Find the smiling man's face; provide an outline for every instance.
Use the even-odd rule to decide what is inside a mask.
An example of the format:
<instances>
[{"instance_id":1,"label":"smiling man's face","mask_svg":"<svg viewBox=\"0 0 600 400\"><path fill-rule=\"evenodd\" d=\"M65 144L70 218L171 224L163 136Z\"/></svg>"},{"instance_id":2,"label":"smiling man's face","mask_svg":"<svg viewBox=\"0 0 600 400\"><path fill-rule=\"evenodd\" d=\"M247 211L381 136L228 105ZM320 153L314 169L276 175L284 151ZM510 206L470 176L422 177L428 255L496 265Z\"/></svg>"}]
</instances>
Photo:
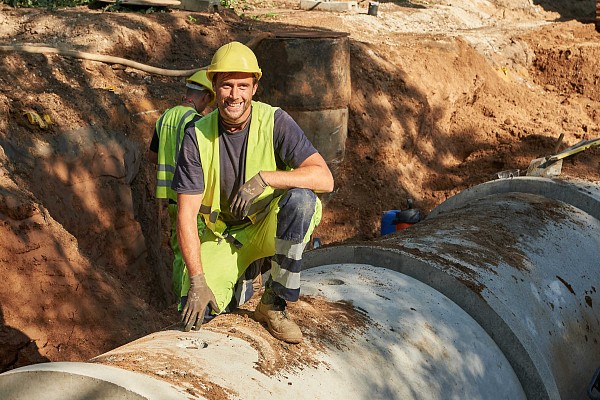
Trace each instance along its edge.
<instances>
[{"instance_id":1,"label":"smiling man's face","mask_svg":"<svg viewBox=\"0 0 600 400\"><path fill-rule=\"evenodd\" d=\"M218 73L215 82L216 101L219 112L223 122L228 125L238 125L243 123L248 117L251 111L251 100L256 91L258 86L255 82L253 73L234 72L232 73Z\"/></svg>"}]
</instances>

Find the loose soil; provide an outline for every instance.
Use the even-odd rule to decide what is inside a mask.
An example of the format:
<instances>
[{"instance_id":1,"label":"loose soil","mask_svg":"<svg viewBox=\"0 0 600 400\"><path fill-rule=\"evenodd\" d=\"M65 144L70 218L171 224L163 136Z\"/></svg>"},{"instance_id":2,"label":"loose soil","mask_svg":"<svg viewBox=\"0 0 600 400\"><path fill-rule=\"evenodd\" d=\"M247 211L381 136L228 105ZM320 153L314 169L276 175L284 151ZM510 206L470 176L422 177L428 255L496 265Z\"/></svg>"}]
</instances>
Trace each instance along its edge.
<instances>
[{"instance_id":1,"label":"loose soil","mask_svg":"<svg viewBox=\"0 0 600 400\"><path fill-rule=\"evenodd\" d=\"M258 292L250 301L231 313L222 315L204 324L201 329L223 334L224 337L233 337L241 339L254 348L258 354L258 361L252 367L264 375L281 377L301 371L305 368L332 367L323 360L322 354L333 349L340 351L346 351L358 335L365 333L371 320L363 313L354 308L350 301L331 302L319 296L303 296L298 302L290 303L288 309L303 331L303 341L299 344L289 344L276 339L258 322L252 318L252 312L260 299ZM181 355L175 356L171 353L158 351L152 344L157 335L150 335L121 349L117 349L90 360L90 362L114 366L155 377L186 389L191 394L213 400L239 397L239 393L230 393L229 389L222 387L211 381L203 368L195 368L192 361ZM194 338L192 348L202 348L210 344ZM141 342L145 346L138 346Z\"/></svg>"},{"instance_id":2,"label":"loose soil","mask_svg":"<svg viewBox=\"0 0 600 400\"><path fill-rule=\"evenodd\" d=\"M105 12L102 8L16 9L0 4L0 45L29 43L120 57L161 68L187 70L207 65L218 46L233 40L246 42L263 32L315 29L349 33L352 90L345 158L335 165L336 191L324 197L324 219L315 232L323 244L377 238L382 211L406 207L408 198L425 214L447 198L467 188L496 178L500 170L525 170L532 159L552 154L584 139L600 138L600 36L594 26L595 4L593 0L405 1L381 2L377 16L366 15L367 1L358 2L358 11L343 13L300 10L296 1L236 1L236 8L213 13L176 10ZM178 318L170 288L169 224L166 208L153 197L155 168L145 157L156 119L167 108L178 102L184 79L153 74L120 65L57 55L1 50L0 67L0 267L0 371L45 361L85 361L146 334L174 325ZM565 160L562 177L600 180L600 149L593 148ZM228 318L234 326L237 316Z\"/></svg>"}]
</instances>

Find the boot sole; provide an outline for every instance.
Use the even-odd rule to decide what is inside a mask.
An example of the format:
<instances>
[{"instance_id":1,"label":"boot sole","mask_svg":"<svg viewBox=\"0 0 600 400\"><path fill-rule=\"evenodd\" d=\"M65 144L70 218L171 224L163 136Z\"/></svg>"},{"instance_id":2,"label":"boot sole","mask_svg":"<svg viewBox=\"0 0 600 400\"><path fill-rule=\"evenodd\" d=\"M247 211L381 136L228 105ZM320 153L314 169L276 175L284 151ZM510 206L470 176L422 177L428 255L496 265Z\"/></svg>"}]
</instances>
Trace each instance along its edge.
<instances>
[{"instance_id":1,"label":"boot sole","mask_svg":"<svg viewBox=\"0 0 600 400\"><path fill-rule=\"evenodd\" d=\"M267 329L271 334L273 336L277 339L291 344L297 344L302 341L302 337L298 338L298 337L289 338L291 337L285 337L284 334L277 331L272 327L267 316L255 310L254 313L254 319L258 322L267 324Z\"/></svg>"}]
</instances>

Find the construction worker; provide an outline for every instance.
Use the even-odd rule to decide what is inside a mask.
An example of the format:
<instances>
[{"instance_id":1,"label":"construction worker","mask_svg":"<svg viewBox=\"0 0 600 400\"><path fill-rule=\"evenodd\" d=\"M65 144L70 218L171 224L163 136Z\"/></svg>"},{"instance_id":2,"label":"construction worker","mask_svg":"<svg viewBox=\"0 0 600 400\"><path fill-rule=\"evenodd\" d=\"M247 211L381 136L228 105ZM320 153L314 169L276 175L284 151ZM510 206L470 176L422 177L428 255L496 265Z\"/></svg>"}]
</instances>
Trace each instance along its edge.
<instances>
[{"instance_id":1,"label":"construction worker","mask_svg":"<svg viewBox=\"0 0 600 400\"><path fill-rule=\"evenodd\" d=\"M314 192L332 192L334 184L332 175L324 160L289 114L278 108L252 100L262 74L253 50L238 42L231 42L217 49L206 72L216 93L216 110L189 125L185 132L172 187L178 194L179 211L177 229L181 250L190 275L190 288L182 316L185 331L199 328L205 319L225 311L234 298L235 284L253 261L271 256L270 272L262 297L254 312L255 320L266 323L268 331L276 338L291 343L300 343L303 333L286 312L286 301L297 301L300 293L300 275L303 251L314 229L321 220L321 203ZM200 212L206 225L198 239L196 227L196 216Z\"/></svg>"},{"instance_id":2,"label":"construction worker","mask_svg":"<svg viewBox=\"0 0 600 400\"><path fill-rule=\"evenodd\" d=\"M160 199L168 199L168 209L171 225L171 232L170 243L174 256L172 271L172 288L179 301L178 310L182 310L181 298L183 294L182 290L186 282L188 282L187 271L184 265L176 234L177 208L177 195L171 188L171 184L178 154L186 124L196 117L203 115L208 108L214 105L215 95L211 83L206 76L206 70L201 70L186 79L186 92L182 99L181 104L166 110L156 122L154 132L149 149L153 161L158 165L157 176L156 197Z\"/></svg>"}]
</instances>

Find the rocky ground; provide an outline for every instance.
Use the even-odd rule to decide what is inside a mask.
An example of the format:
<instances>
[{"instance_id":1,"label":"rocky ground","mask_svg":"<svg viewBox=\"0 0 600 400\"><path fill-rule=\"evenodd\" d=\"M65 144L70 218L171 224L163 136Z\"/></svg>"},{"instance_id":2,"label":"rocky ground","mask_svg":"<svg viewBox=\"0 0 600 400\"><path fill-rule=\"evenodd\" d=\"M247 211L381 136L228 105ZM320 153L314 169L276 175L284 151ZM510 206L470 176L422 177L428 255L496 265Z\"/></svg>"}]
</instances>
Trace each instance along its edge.
<instances>
[{"instance_id":1,"label":"rocky ground","mask_svg":"<svg viewBox=\"0 0 600 400\"><path fill-rule=\"evenodd\" d=\"M455 193L497 177L499 171L519 169L523 174L532 159L552 154L582 140L600 137L600 36L594 28L595 4L592 0L397 1L380 3L377 16L367 15L365 0L355 11L344 13L300 10L296 1L239 1L218 13L143 9L108 12L99 6L56 9L19 9L0 5L0 248L0 371L42 361L86 360L146 334L174 324L177 319L170 288L167 210L153 198L155 168L145 158L154 123L161 112L179 100L183 78L146 72L114 62L102 62L65 55L24 52L14 46L31 44L123 58L168 70L187 70L208 64L215 49L231 40L246 42L265 32L288 32L306 29L349 33L351 89L348 130L343 161L335 162L336 188L325 200L324 220L315 233L324 245L349 240L368 240L378 236L380 216L384 210L404 208L409 197L424 214ZM568 158L563 167L563 176L600 180L600 151L597 147Z\"/></svg>"}]
</instances>

